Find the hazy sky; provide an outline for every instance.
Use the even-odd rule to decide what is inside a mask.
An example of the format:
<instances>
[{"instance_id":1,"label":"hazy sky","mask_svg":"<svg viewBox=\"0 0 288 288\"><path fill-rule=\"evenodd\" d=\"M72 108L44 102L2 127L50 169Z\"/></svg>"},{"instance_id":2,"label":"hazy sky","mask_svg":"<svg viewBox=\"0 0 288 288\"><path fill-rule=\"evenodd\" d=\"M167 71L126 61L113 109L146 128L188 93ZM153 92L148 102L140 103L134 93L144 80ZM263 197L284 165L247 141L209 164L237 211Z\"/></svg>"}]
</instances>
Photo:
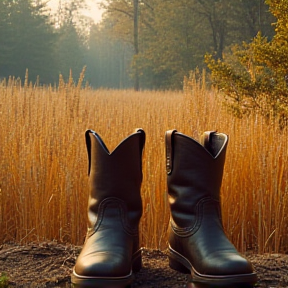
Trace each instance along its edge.
<instances>
[{"instance_id":1,"label":"hazy sky","mask_svg":"<svg viewBox=\"0 0 288 288\"><path fill-rule=\"evenodd\" d=\"M95 22L99 22L101 20L102 12L99 8L99 6L98 4L102 1L96 0L85 0L86 4L87 4L88 8L87 10L83 10L83 14L88 16L94 19ZM50 0L47 5L53 10L56 10L58 7L59 0ZM70 0L61 0L63 4L63 2L66 2Z\"/></svg>"}]
</instances>

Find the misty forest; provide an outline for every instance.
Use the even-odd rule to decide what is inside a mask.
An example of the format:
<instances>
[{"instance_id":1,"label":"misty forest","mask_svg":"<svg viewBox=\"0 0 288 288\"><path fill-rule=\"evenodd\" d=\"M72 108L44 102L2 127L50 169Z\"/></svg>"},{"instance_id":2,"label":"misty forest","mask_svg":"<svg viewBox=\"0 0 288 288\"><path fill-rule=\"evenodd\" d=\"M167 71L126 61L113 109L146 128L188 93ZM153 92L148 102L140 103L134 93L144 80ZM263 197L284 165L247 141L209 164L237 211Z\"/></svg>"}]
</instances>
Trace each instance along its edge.
<instances>
[{"instance_id":1,"label":"misty forest","mask_svg":"<svg viewBox=\"0 0 288 288\"><path fill-rule=\"evenodd\" d=\"M95 24L92 19L80 13L85 5L85 0L59 1L57 11L50 10L45 0L2 0L0 6L0 79L12 76L23 79L28 68L30 81L42 84L57 84L60 74L67 80L71 71L76 78L86 65L85 82L95 88L107 88L164 89L183 89L183 78L192 70L206 68L204 57L208 52L216 59L225 59L233 45L251 41L259 32L270 41L275 34L273 24L275 20L265 0L171 0L167 1L157 0L138 0L134 1L120 0L105 0L98 4L104 12L101 22Z\"/></svg>"}]
</instances>

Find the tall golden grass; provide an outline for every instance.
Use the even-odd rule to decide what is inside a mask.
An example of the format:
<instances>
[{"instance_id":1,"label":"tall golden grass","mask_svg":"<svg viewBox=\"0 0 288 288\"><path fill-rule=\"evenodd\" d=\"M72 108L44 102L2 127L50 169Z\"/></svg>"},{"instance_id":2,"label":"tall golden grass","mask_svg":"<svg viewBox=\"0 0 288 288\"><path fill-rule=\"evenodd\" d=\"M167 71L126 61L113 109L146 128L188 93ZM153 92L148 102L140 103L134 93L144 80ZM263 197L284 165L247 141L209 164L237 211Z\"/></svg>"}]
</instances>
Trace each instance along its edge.
<instances>
[{"instance_id":1,"label":"tall golden grass","mask_svg":"<svg viewBox=\"0 0 288 288\"><path fill-rule=\"evenodd\" d=\"M268 123L265 119L257 115L242 119L233 118L226 110L219 95L213 90L208 89L192 75L185 82L184 92L161 91L149 91L135 92L131 90L94 90L88 87L81 88L83 74L77 83L73 83L72 75L66 84L61 76L57 87L49 86L43 87L29 83L27 78L23 86L18 79L11 78L0 85L0 168L0 243L11 241L22 243L56 240L65 243L82 244L86 233L87 190L87 159L84 135L85 129L92 129L98 132L111 151L136 128L141 127L146 131L147 138L144 153L142 195L144 209L140 227L142 245L150 248L165 249L167 245L166 231L169 219L169 209L167 201L166 185L164 139L165 131L175 128L179 131L197 139L205 130L215 130L229 134L230 140L228 148L222 187L222 210L224 226L229 238L241 252L251 250L257 253L270 252L286 252L288 247L288 221L287 217L288 197L287 129L279 129L277 121Z\"/></svg>"}]
</instances>

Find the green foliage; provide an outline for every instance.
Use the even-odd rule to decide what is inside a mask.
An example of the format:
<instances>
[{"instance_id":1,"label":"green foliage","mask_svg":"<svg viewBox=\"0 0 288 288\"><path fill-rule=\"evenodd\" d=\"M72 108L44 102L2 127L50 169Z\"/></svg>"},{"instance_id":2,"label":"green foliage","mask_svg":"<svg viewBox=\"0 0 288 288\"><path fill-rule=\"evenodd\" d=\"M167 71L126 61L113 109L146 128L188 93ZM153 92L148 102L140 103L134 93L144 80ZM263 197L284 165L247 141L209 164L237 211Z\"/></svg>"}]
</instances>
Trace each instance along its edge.
<instances>
[{"instance_id":1,"label":"green foliage","mask_svg":"<svg viewBox=\"0 0 288 288\"><path fill-rule=\"evenodd\" d=\"M76 24L80 23L81 19L76 13L81 7L82 0L77 0L69 1L69 6L61 8L54 22L49 15L49 11L47 7L47 1L19 0L10 1L4 0L0 2L0 78L7 78L11 76L19 77L24 79L26 69L28 69L31 81L36 81L39 74L41 83L56 83L59 73L61 73L68 78L70 68L76 73L80 73L81 69L85 65L84 60L83 51L87 48L81 43L85 43L84 37L76 28ZM81 22L83 26L87 23Z\"/></svg>"},{"instance_id":2,"label":"green foliage","mask_svg":"<svg viewBox=\"0 0 288 288\"><path fill-rule=\"evenodd\" d=\"M182 89L184 76L188 76L190 71L198 67L202 69L205 65L203 58L206 52L215 52L217 57L221 59L225 48L231 44L240 43L244 40L249 41L260 31L270 39L274 35L270 25L274 18L271 14L267 13L268 7L263 0L251 0L247 1L231 0L173 0L169 1L151 0L139 0L139 54L129 61L131 65L137 66L140 74L141 87L157 89ZM106 23L110 23L110 32L114 37L127 43L133 43L133 1L123 0L106 0L103 5L107 11L105 18Z\"/></svg>"},{"instance_id":3,"label":"green foliage","mask_svg":"<svg viewBox=\"0 0 288 288\"><path fill-rule=\"evenodd\" d=\"M4 273L2 272L0 276L0 288L8 288L9 286L9 281L8 276Z\"/></svg>"},{"instance_id":4,"label":"green foliage","mask_svg":"<svg viewBox=\"0 0 288 288\"><path fill-rule=\"evenodd\" d=\"M1 39L0 52L0 76L7 76L11 75L24 77L26 68L30 69L30 75L33 79L35 81L39 72L41 72L42 79L46 79L47 81L51 81L51 71L55 63L53 60L53 45L55 38L51 27L48 23L48 16L43 15L43 5L36 5L30 0L16 0L14 1L3 1L0 5L0 18L0 35Z\"/></svg>"},{"instance_id":5,"label":"green foliage","mask_svg":"<svg viewBox=\"0 0 288 288\"><path fill-rule=\"evenodd\" d=\"M241 117L245 114L253 112L259 112L267 117L272 117L279 115L282 120L281 125L287 122L288 116L288 91L287 87L288 81L288 13L288 2L285 0L270 0L266 2L270 5L270 11L277 19L275 26L275 35L270 42L259 33L251 42L232 47L232 55L221 60L217 60L210 54L205 55L205 60L211 71L213 82L223 93L227 100L227 104L232 110L235 115Z\"/></svg>"},{"instance_id":6,"label":"green foliage","mask_svg":"<svg viewBox=\"0 0 288 288\"><path fill-rule=\"evenodd\" d=\"M244 41L250 41L259 30L270 40L273 35L273 30L270 25L274 18L271 13L267 13L268 6L261 0L240 1L236 0L173 0L169 1L155 0L101 0L102 6L105 10L104 17L101 23L94 25L82 13L85 4L85 0L58 1L59 9L53 13L49 9L45 0L0 0L0 79L7 78L11 75L24 79L26 69L29 69L29 77L33 82L39 78L41 83L56 83L59 73L68 80L70 68L76 74L80 73L83 66L87 65L87 71L86 76L93 87L125 88L133 86L132 77L137 82L139 77L141 89L182 89L184 76L188 76L190 71L198 67L202 69L205 65L203 58L206 52L215 52L218 58L222 59L226 47ZM138 15L138 29L134 29L134 15ZM139 3L137 14L134 10L134 3Z\"/></svg>"},{"instance_id":7,"label":"green foliage","mask_svg":"<svg viewBox=\"0 0 288 288\"><path fill-rule=\"evenodd\" d=\"M86 55L87 69L86 78L93 87L103 87L119 89L128 88L132 87L133 83L129 76L131 70L129 65L129 61L133 56L133 47L122 41L116 38L111 36L108 30L109 28L109 23L103 22L101 24L101 30L99 25L94 25L90 30L89 49Z\"/></svg>"}]
</instances>

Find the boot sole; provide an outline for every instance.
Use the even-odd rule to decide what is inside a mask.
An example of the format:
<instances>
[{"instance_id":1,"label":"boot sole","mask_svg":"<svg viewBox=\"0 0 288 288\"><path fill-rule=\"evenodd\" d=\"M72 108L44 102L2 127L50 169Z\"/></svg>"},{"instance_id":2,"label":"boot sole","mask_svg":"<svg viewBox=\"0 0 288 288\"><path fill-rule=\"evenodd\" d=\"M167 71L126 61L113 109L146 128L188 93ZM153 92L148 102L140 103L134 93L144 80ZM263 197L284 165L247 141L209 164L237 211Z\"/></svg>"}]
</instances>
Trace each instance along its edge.
<instances>
[{"instance_id":1,"label":"boot sole","mask_svg":"<svg viewBox=\"0 0 288 288\"><path fill-rule=\"evenodd\" d=\"M177 271L182 273L191 275L191 282L204 284L203 288L204 287L231 287L232 284L234 288L235 287L253 287L256 283L258 279L256 273L247 274L231 275L207 275L197 272L188 259L183 256L176 251L169 247L168 254L169 260L169 264L170 268Z\"/></svg>"},{"instance_id":2,"label":"boot sole","mask_svg":"<svg viewBox=\"0 0 288 288\"><path fill-rule=\"evenodd\" d=\"M138 250L133 256L132 264L132 268L130 274L127 275L122 277L97 277L83 276L76 274L75 270L73 268L73 274L72 272L71 279L72 287L79 288L127 288L131 287L131 284L133 280L133 273L137 273L142 267L142 259L141 250Z\"/></svg>"}]
</instances>

